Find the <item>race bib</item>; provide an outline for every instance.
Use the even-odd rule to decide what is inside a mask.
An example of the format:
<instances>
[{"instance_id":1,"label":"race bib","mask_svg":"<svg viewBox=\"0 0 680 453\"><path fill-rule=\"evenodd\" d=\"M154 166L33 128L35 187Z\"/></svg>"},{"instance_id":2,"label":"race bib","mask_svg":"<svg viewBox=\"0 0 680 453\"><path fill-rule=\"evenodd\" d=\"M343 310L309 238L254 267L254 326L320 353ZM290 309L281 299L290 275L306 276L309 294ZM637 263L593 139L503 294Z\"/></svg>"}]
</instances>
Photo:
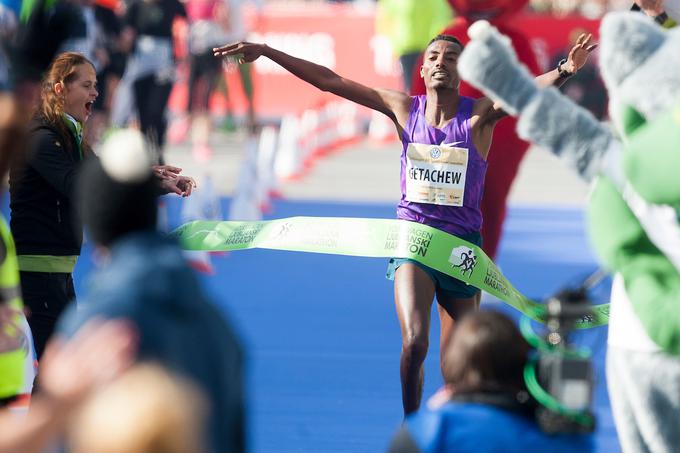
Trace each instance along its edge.
<instances>
[{"instance_id":1,"label":"race bib","mask_svg":"<svg viewBox=\"0 0 680 453\"><path fill-rule=\"evenodd\" d=\"M424 203L448 206L463 206L465 183L468 160L468 149L443 145L434 145L410 143L407 148L406 163L406 200L410 202Z\"/></svg>"}]
</instances>

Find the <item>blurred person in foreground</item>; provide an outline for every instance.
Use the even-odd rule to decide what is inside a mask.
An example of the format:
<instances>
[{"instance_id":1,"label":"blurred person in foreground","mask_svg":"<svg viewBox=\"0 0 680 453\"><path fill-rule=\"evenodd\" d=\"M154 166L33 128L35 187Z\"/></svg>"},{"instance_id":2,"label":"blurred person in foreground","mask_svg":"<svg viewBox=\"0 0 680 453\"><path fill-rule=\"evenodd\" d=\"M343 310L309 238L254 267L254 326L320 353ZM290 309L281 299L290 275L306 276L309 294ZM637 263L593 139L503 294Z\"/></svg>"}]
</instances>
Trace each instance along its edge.
<instances>
[{"instance_id":1,"label":"blurred person in foreground","mask_svg":"<svg viewBox=\"0 0 680 453\"><path fill-rule=\"evenodd\" d=\"M156 186L150 167L151 158L141 132L123 129L113 134L102 146L100 158L86 162L80 181L80 206L84 223L104 263L92 276L88 292L80 300L80 309L70 308L60 324L59 331L67 336L74 335L86 321L93 317L129 319L139 333L138 361L154 361L193 383L208 398L207 421L201 434L209 452L240 452L244 450L244 395L242 377L242 352L234 333L221 313L204 293L195 275L185 262L179 245L156 230L157 212L157 195Z\"/></svg>"},{"instance_id":2,"label":"blurred person in foreground","mask_svg":"<svg viewBox=\"0 0 680 453\"><path fill-rule=\"evenodd\" d=\"M5 341L0 346L0 405L9 404L15 407L23 406L25 408L31 392L35 375L34 357L35 353L31 331L24 313L15 243L4 215L0 213L0 329ZM4 181L12 158L20 147L24 136L24 119L23 108L15 97L13 92L0 87L0 177L3 181L0 185L0 189L6 190Z\"/></svg>"},{"instance_id":3,"label":"blurred person in foreground","mask_svg":"<svg viewBox=\"0 0 680 453\"><path fill-rule=\"evenodd\" d=\"M84 400L100 386L113 380L132 363L136 341L135 332L127 322L120 320L104 322L94 319L89 322L69 342L60 337L53 339L48 346L41 364L40 385L41 391L33 397L29 411L25 416L11 413L8 409L0 409L0 453L38 453L46 451L47 447L59 442L73 416ZM0 329L0 350L6 343L5 329Z\"/></svg>"},{"instance_id":4,"label":"blurred person in foreground","mask_svg":"<svg viewBox=\"0 0 680 453\"><path fill-rule=\"evenodd\" d=\"M500 312L485 310L466 315L459 323L450 340L445 346L443 371L445 387L430 400L427 407L408 417L393 439L389 449L390 453L499 451L506 452L580 452L592 450L592 437L588 435L549 435L541 431L533 416L535 403L530 397L524 381L523 373L529 357L530 347L510 318Z\"/></svg>"},{"instance_id":5,"label":"blurred person in foreground","mask_svg":"<svg viewBox=\"0 0 680 453\"><path fill-rule=\"evenodd\" d=\"M23 312L20 297L12 300L3 299L0 303L0 408L7 407L14 410L20 408L27 410L35 376L34 353L30 330ZM12 274L18 287L18 271L15 267L13 272L8 272L5 268L0 272L5 278ZM9 253L6 249L2 253ZM8 263L3 263L4 267Z\"/></svg>"},{"instance_id":6,"label":"blurred person in foreground","mask_svg":"<svg viewBox=\"0 0 680 453\"><path fill-rule=\"evenodd\" d=\"M23 311L24 307L21 294L20 277L15 244L8 225L0 213L0 334L4 338L0 343L0 407L6 404L16 408L27 409L36 373L35 360L35 352L32 335L27 319ZM6 174L0 167L0 175Z\"/></svg>"},{"instance_id":7,"label":"blurred person in foreground","mask_svg":"<svg viewBox=\"0 0 680 453\"><path fill-rule=\"evenodd\" d=\"M171 374L160 365L146 363L133 366L117 379L91 396L82 406L74 417L66 434L70 453L205 453L201 431L205 421L205 400L202 394L189 382Z\"/></svg>"},{"instance_id":8,"label":"blurred person in foreground","mask_svg":"<svg viewBox=\"0 0 680 453\"><path fill-rule=\"evenodd\" d=\"M13 159L9 177L11 218L10 226L16 245L23 297L29 312L28 320L33 334L36 352L39 359L59 317L67 305L76 300L72 274L83 243L82 226L75 212L75 180L83 162L97 156L84 138L83 129L92 112L92 106L98 95L95 66L80 53L66 52L56 56L44 76L40 93L40 103L27 129L25 146L18 153L21 158ZM181 169L169 166L155 167L159 192L189 196L195 184L191 178L179 175Z\"/></svg>"}]
</instances>

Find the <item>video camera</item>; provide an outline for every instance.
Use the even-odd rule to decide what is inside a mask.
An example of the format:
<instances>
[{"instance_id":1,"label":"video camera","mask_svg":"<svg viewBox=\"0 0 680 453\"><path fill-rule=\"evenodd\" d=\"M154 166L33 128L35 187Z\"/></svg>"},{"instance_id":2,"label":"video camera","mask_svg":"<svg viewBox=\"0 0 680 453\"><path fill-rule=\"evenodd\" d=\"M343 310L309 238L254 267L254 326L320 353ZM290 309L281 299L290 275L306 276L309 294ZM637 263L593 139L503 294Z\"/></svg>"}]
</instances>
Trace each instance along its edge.
<instances>
[{"instance_id":1,"label":"video camera","mask_svg":"<svg viewBox=\"0 0 680 453\"><path fill-rule=\"evenodd\" d=\"M589 350L570 347L569 337L577 321L591 314L588 290L602 280L606 274L602 271L598 270L577 287L564 289L547 300L545 316L547 331L544 337L538 336L532 329L528 318L522 319L521 330L527 340L536 350L536 354L527 364L524 375L527 388L537 404L535 413L537 422L543 431L550 434L565 433L587 434L595 429L595 418L591 410L594 382Z\"/></svg>"}]
</instances>

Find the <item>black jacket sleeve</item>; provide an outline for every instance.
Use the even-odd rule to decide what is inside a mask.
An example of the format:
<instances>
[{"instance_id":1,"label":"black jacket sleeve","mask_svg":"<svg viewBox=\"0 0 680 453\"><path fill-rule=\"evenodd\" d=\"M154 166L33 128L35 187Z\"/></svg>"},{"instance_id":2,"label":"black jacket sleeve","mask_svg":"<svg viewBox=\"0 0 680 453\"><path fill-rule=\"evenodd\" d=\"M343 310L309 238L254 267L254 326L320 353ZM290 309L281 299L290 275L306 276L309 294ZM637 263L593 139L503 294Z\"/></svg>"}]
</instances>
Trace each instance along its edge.
<instances>
[{"instance_id":1,"label":"black jacket sleeve","mask_svg":"<svg viewBox=\"0 0 680 453\"><path fill-rule=\"evenodd\" d=\"M61 136L54 131L45 128L41 128L31 132L29 151L28 164L56 190L65 197L70 199L74 193L77 167L78 162L70 150L69 144L65 142Z\"/></svg>"}]
</instances>

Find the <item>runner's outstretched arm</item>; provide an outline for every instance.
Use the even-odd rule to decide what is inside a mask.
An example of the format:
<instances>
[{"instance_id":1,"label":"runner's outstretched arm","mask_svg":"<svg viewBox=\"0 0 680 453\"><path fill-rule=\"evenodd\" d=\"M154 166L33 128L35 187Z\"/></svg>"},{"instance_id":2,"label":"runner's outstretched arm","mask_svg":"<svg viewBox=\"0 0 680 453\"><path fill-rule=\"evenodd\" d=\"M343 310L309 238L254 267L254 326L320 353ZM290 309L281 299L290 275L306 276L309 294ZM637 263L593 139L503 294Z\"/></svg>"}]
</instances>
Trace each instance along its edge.
<instances>
[{"instance_id":1,"label":"runner's outstretched arm","mask_svg":"<svg viewBox=\"0 0 680 453\"><path fill-rule=\"evenodd\" d=\"M560 87L573 75L577 73L586 63L590 54L599 45L592 43L592 34L581 33L576 42L570 50L567 58L560 63L559 67L538 76L534 79L538 88L545 88L551 86ZM475 113L479 114L480 122L479 126L493 128L498 120L508 115L501 104L495 102L488 98L485 97L478 99L475 109ZM511 50L506 50L506 54L511 58L516 58ZM517 95L522 94L519 89Z\"/></svg>"},{"instance_id":2,"label":"runner's outstretched arm","mask_svg":"<svg viewBox=\"0 0 680 453\"><path fill-rule=\"evenodd\" d=\"M537 85L542 88L552 86L561 87L569 77L576 74L586 63L591 52L598 47L598 43L592 43L592 34L581 33L570 51L566 59L561 62L560 67L538 76L536 78Z\"/></svg>"},{"instance_id":3,"label":"runner's outstretched arm","mask_svg":"<svg viewBox=\"0 0 680 453\"><path fill-rule=\"evenodd\" d=\"M244 42L240 42L212 49L215 57L236 56L240 64L253 62L261 56L267 57L281 66L292 74L318 88L380 112L391 118L399 127L408 115L411 99L407 94L398 91L382 89L374 89L340 76L328 68L303 59L297 58L263 44Z\"/></svg>"}]
</instances>

